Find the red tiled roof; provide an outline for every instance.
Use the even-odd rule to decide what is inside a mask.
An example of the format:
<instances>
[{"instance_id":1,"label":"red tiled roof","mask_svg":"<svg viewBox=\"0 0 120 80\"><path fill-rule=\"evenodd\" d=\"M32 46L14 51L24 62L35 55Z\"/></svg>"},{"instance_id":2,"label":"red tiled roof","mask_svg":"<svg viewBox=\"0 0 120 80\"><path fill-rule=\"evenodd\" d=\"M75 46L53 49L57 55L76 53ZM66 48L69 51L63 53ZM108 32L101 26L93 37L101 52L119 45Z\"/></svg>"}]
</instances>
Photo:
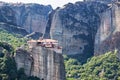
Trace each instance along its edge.
<instances>
[{"instance_id":1,"label":"red tiled roof","mask_svg":"<svg viewBox=\"0 0 120 80\"><path fill-rule=\"evenodd\" d=\"M58 41L57 40L49 39L43 39L39 40L31 40L27 42L54 42L58 43Z\"/></svg>"}]
</instances>

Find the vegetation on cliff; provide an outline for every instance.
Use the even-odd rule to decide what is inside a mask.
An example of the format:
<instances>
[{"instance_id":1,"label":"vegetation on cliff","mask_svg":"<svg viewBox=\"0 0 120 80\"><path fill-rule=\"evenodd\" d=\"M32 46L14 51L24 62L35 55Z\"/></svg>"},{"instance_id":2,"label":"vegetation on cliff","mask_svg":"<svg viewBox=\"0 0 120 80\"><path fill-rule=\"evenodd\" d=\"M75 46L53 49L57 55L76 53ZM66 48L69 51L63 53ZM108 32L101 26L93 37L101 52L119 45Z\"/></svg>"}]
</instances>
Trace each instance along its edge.
<instances>
[{"instance_id":1,"label":"vegetation on cliff","mask_svg":"<svg viewBox=\"0 0 120 80\"><path fill-rule=\"evenodd\" d=\"M12 45L14 49L18 47L19 47L25 43L26 39L25 38L21 38L21 35L17 34L11 34L8 32L4 30L0 29L0 42L4 42L8 43Z\"/></svg>"},{"instance_id":2,"label":"vegetation on cliff","mask_svg":"<svg viewBox=\"0 0 120 80\"><path fill-rule=\"evenodd\" d=\"M20 37L22 36L15 34L11 34L6 31L2 30L0 30L0 80L40 80L39 78L32 76L29 77L25 75L27 74L24 73L24 69L23 68L19 70L17 70L16 63L14 59L14 50L18 47L24 44L26 39Z\"/></svg>"},{"instance_id":3,"label":"vegetation on cliff","mask_svg":"<svg viewBox=\"0 0 120 80\"><path fill-rule=\"evenodd\" d=\"M73 59L69 59L66 55L65 58L65 62L66 70L67 74L66 72L66 78L67 76L68 80L72 80L76 79L81 80L79 79L86 80L110 80L110 79L115 80L119 80L120 78L120 61L117 55L117 54L116 50L115 52L109 52L99 56L95 56L90 59L88 59L87 63L86 63L82 65L80 65L80 64L77 60Z\"/></svg>"},{"instance_id":4,"label":"vegetation on cliff","mask_svg":"<svg viewBox=\"0 0 120 80\"><path fill-rule=\"evenodd\" d=\"M20 68L22 69L18 70L17 69L16 65L13 54L14 51L12 50L14 50L12 46L7 43L3 42L0 42L0 80L41 80L39 78L32 76L29 77L25 75L27 74L24 73L24 69Z\"/></svg>"}]
</instances>

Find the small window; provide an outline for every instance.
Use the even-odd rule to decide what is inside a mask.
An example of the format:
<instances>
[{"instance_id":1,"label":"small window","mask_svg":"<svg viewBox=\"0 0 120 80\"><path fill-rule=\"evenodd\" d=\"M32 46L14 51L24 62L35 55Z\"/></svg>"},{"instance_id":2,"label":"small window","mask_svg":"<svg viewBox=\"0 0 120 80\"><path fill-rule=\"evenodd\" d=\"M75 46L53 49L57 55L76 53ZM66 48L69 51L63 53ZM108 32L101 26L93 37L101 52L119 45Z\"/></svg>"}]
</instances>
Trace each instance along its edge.
<instances>
[{"instance_id":1,"label":"small window","mask_svg":"<svg viewBox=\"0 0 120 80\"><path fill-rule=\"evenodd\" d=\"M37 42L37 46L38 44L40 47L41 43L42 42Z\"/></svg>"}]
</instances>

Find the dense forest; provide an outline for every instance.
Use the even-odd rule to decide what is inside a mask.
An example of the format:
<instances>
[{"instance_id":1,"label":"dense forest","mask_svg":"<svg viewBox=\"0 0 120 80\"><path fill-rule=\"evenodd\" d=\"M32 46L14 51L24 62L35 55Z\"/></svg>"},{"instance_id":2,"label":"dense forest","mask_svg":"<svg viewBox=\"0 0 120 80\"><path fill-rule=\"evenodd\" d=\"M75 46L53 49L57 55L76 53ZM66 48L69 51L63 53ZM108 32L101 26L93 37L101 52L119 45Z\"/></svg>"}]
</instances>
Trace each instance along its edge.
<instances>
[{"instance_id":1,"label":"dense forest","mask_svg":"<svg viewBox=\"0 0 120 80\"><path fill-rule=\"evenodd\" d=\"M11 34L4 30L0 30L0 80L40 80L39 78L32 76L28 76L30 77L26 76L25 72L24 74L24 69L22 68L18 70L17 69L16 64L14 58L15 48L16 50L18 46L19 47L24 44L26 43L26 39L24 38L22 38L22 36L18 34Z\"/></svg>"},{"instance_id":2,"label":"dense forest","mask_svg":"<svg viewBox=\"0 0 120 80\"><path fill-rule=\"evenodd\" d=\"M118 57L117 50L113 51L115 52L109 52L99 56L95 56L91 58L90 57L86 63L82 65L75 59L68 58L67 56L64 56L65 60L66 72L67 72L66 74L67 80L94 80L92 79L97 80L120 80L120 59Z\"/></svg>"},{"instance_id":3,"label":"dense forest","mask_svg":"<svg viewBox=\"0 0 120 80\"><path fill-rule=\"evenodd\" d=\"M11 34L8 32L4 30L0 29L0 42L5 42L12 45L15 50L16 48L21 46L21 45L25 44L26 40L25 38L22 38L23 36L19 34Z\"/></svg>"}]
</instances>

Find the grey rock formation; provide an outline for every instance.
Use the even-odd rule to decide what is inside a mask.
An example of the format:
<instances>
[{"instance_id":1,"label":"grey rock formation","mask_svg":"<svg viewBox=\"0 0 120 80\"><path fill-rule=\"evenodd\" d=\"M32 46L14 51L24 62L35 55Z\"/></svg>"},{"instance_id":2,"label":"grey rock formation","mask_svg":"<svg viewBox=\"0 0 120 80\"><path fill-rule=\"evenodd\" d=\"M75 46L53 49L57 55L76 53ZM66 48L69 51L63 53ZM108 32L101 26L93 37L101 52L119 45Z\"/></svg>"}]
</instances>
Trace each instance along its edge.
<instances>
[{"instance_id":1,"label":"grey rock formation","mask_svg":"<svg viewBox=\"0 0 120 80\"><path fill-rule=\"evenodd\" d=\"M104 3L109 3L118 1L120 0L83 0L87 2L87 1L91 1Z\"/></svg>"},{"instance_id":2,"label":"grey rock formation","mask_svg":"<svg viewBox=\"0 0 120 80\"><path fill-rule=\"evenodd\" d=\"M50 30L52 22L52 20L56 10L53 10L49 15L48 21L46 26L45 35L44 33L44 38L50 38Z\"/></svg>"},{"instance_id":3,"label":"grey rock formation","mask_svg":"<svg viewBox=\"0 0 120 80\"><path fill-rule=\"evenodd\" d=\"M19 34L20 36L18 37L25 37L35 39L40 39L38 38L43 36L43 34L39 32L33 32L29 34L25 29L14 25L11 25L7 23L0 22L0 30L4 30L12 34Z\"/></svg>"},{"instance_id":4,"label":"grey rock formation","mask_svg":"<svg viewBox=\"0 0 120 80\"><path fill-rule=\"evenodd\" d=\"M86 0L83 2L77 2L74 4L69 3L62 8L58 8L54 13L50 27L51 27L50 34L51 38L56 39L58 39L61 45L62 47L63 45L63 53L68 54L80 54L89 55L87 56L94 55L89 53L95 53L93 54L98 55L106 52L116 50L114 49L120 50L119 46L118 45L119 38L116 38L116 36L120 37L118 35L120 31L120 4L119 0Z\"/></svg>"},{"instance_id":5,"label":"grey rock formation","mask_svg":"<svg viewBox=\"0 0 120 80\"><path fill-rule=\"evenodd\" d=\"M58 53L55 52L46 48L38 46L34 46L30 51L31 52L24 51L26 50L20 50L22 49L17 50L16 53L15 60L17 64L17 67L18 69L23 68L25 69L25 73L29 76L31 75L32 76L36 76L45 80L65 80L65 75L64 60L62 54Z\"/></svg>"},{"instance_id":6,"label":"grey rock formation","mask_svg":"<svg viewBox=\"0 0 120 80\"><path fill-rule=\"evenodd\" d=\"M50 5L46 6L41 5L37 4L32 4L31 2L31 4L15 3L8 3L0 2L0 22L2 22L7 23L11 25L15 25L19 26L23 28L28 32L30 33L33 32L39 32L44 33L46 28L46 24L48 20L48 17L49 13L52 9Z\"/></svg>"},{"instance_id":7,"label":"grey rock formation","mask_svg":"<svg viewBox=\"0 0 120 80\"><path fill-rule=\"evenodd\" d=\"M31 72L32 65L33 63L33 59L30 55L30 53L25 50L21 49L17 49L19 50L16 50L15 60L17 65L17 69L24 68L25 72L27 76L30 76Z\"/></svg>"},{"instance_id":8,"label":"grey rock formation","mask_svg":"<svg viewBox=\"0 0 120 80\"><path fill-rule=\"evenodd\" d=\"M101 19L101 25L97 32L97 34L95 40L95 55L97 55L102 54L106 52L116 50L114 49L120 50L119 42L120 40L119 40L120 24L120 9L119 5L120 5L119 3L114 3L102 14Z\"/></svg>"},{"instance_id":9,"label":"grey rock formation","mask_svg":"<svg viewBox=\"0 0 120 80\"><path fill-rule=\"evenodd\" d=\"M65 80L65 72L64 63L63 59L62 54L57 53L51 50L38 46L37 46L32 49L32 53L34 61L33 67L31 75L33 75L44 79L45 80Z\"/></svg>"},{"instance_id":10,"label":"grey rock formation","mask_svg":"<svg viewBox=\"0 0 120 80\"><path fill-rule=\"evenodd\" d=\"M25 29L17 26L11 25L6 23L0 22L0 29L8 31L10 33L15 34L19 34L23 36L27 35L28 34L29 34Z\"/></svg>"},{"instance_id":11,"label":"grey rock formation","mask_svg":"<svg viewBox=\"0 0 120 80\"><path fill-rule=\"evenodd\" d=\"M66 5L62 8L58 8L55 12L53 16L51 24L50 35L52 39L57 39L60 43L60 44L63 48L63 53L66 54L70 55L73 54L83 54L89 56L93 54L94 49L94 45L95 35L100 24L100 13L102 13L107 7L107 5L101 3L95 2L77 2L74 4L70 3Z\"/></svg>"}]
</instances>

